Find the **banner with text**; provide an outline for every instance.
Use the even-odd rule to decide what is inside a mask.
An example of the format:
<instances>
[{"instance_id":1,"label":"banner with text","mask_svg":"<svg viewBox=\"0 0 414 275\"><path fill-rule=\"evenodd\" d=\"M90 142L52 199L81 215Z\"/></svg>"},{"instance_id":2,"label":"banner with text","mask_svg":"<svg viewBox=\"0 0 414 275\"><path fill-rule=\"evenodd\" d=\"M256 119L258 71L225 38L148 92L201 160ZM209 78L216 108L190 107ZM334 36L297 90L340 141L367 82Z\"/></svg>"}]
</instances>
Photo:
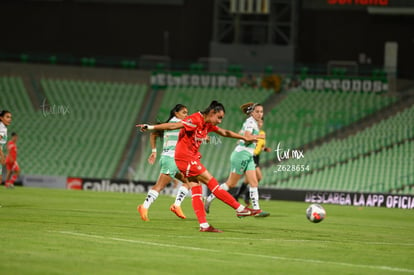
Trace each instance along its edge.
<instances>
[{"instance_id":1,"label":"banner with text","mask_svg":"<svg viewBox=\"0 0 414 275\"><path fill-rule=\"evenodd\" d=\"M367 207L381 207L407 209L414 209L414 195L394 194L370 193L347 192L298 190L267 188L260 188L260 199L271 200L301 201L308 203L331 204L348 206ZM146 193L156 182L146 182L122 180L110 179L92 179L73 177L68 177L66 188L69 189L89 191L106 192L144 193ZM172 194L173 186L168 186L163 190L162 194Z\"/></svg>"},{"instance_id":2,"label":"banner with text","mask_svg":"<svg viewBox=\"0 0 414 275\"><path fill-rule=\"evenodd\" d=\"M152 89L163 89L169 87L218 88L232 88L245 87L258 88L270 90L277 92L281 91L283 78L281 75L274 74L258 75L238 73L224 73L218 74L203 72L204 73L184 72L153 72L150 81Z\"/></svg>"},{"instance_id":3,"label":"banner with text","mask_svg":"<svg viewBox=\"0 0 414 275\"><path fill-rule=\"evenodd\" d=\"M180 87L192 87L215 88L234 88L239 86L239 82L241 78L241 75L229 74L192 73L174 72L153 72L150 81L153 88Z\"/></svg>"},{"instance_id":4,"label":"banner with text","mask_svg":"<svg viewBox=\"0 0 414 275\"><path fill-rule=\"evenodd\" d=\"M152 88L157 89L163 89L167 87L222 88L228 88L249 87L256 88L271 89L277 92L295 89L299 89L307 91L327 91L350 92L379 93L388 92L388 84L386 79L382 79L363 77L314 76L313 75L298 77L286 75L268 74L260 76L256 76L249 74L222 74L200 73L164 72L153 72L150 80Z\"/></svg>"},{"instance_id":5,"label":"banner with text","mask_svg":"<svg viewBox=\"0 0 414 275\"><path fill-rule=\"evenodd\" d=\"M322 76L304 76L300 81L300 86L303 90L310 91L329 91L352 92L376 93L387 92L388 90L388 84L386 80L382 80L369 78L348 78L344 77Z\"/></svg>"},{"instance_id":6,"label":"banner with text","mask_svg":"<svg viewBox=\"0 0 414 275\"><path fill-rule=\"evenodd\" d=\"M86 178L72 177L68 177L66 187L67 189L78 190L92 191L105 192L113 192L136 193L145 193L156 183L152 182L131 181L119 179L100 179ZM163 190L162 194L170 192L170 187L168 186Z\"/></svg>"},{"instance_id":7,"label":"banner with text","mask_svg":"<svg viewBox=\"0 0 414 275\"><path fill-rule=\"evenodd\" d=\"M260 188L261 198L267 199L278 200L299 201L303 201L307 203L330 204L349 206L368 207L382 207L391 208L410 209L414 209L414 195L394 194L370 193L346 192L324 191L316 191L296 190L282 189Z\"/></svg>"}]
</instances>

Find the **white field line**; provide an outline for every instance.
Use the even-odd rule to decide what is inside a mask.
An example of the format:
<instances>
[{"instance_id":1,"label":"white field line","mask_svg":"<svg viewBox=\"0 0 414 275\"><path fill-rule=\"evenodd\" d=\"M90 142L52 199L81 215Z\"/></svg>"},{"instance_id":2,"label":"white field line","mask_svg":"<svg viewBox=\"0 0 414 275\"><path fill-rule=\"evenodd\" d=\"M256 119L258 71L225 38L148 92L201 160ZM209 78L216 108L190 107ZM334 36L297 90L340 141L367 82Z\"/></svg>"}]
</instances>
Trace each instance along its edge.
<instances>
[{"instance_id":1,"label":"white field line","mask_svg":"<svg viewBox=\"0 0 414 275\"><path fill-rule=\"evenodd\" d=\"M385 266L370 265L356 264L341 262L325 261L321 260L307 259L287 257L276 256L256 254L241 253L237 252L232 252L232 255L236 255L245 256L278 260L286 261L307 263L316 264L344 266L355 268L363 268L381 270L399 272L414 273L414 269L408 269L395 267ZM61 234L82 237L90 239L112 240L113 241L132 243L147 245L151 246L164 247L192 250L211 252L216 253L220 253L222 254L227 252L221 250L215 249L208 249L199 247L175 245L162 243L144 241L112 237L108 237L97 235L80 233L76 232L66 231L53 231Z\"/></svg>"}]
</instances>

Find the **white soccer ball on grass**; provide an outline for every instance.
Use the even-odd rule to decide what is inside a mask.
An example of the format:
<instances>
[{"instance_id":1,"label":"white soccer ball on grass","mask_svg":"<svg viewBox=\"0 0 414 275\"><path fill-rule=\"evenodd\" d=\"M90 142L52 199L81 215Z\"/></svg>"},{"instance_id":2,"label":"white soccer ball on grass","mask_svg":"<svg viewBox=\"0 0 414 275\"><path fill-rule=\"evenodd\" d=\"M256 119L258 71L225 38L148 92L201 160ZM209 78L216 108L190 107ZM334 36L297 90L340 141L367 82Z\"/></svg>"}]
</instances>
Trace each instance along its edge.
<instances>
[{"instance_id":1,"label":"white soccer ball on grass","mask_svg":"<svg viewBox=\"0 0 414 275\"><path fill-rule=\"evenodd\" d=\"M318 223L322 221L326 216L326 211L321 205L317 204L311 204L306 210L306 216L308 220L314 223Z\"/></svg>"}]
</instances>

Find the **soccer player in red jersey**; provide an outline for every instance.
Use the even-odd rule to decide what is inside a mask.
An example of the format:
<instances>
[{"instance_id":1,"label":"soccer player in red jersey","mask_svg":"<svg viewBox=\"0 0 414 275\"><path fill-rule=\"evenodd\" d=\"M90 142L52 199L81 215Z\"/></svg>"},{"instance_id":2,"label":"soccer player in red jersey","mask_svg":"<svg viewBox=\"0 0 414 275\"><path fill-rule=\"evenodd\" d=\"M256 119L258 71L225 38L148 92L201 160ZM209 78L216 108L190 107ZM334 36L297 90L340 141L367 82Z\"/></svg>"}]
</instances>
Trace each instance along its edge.
<instances>
[{"instance_id":1,"label":"soccer player in red jersey","mask_svg":"<svg viewBox=\"0 0 414 275\"><path fill-rule=\"evenodd\" d=\"M5 165L5 157L3 148L5 144L6 146L7 140L7 126L11 125L12 117L12 113L6 110L2 110L0 113L0 185L2 182L2 173L3 165Z\"/></svg>"},{"instance_id":2,"label":"soccer player in red jersey","mask_svg":"<svg viewBox=\"0 0 414 275\"><path fill-rule=\"evenodd\" d=\"M201 157L199 150L200 145L206 139L209 132L214 132L224 137L228 137L237 139L241 139L247 142L252 142L257 141L258 136L245 137L232 131L220 128L217 125L221 123L225 113L224 105L216 101L212 101L211 103L204 111L195 113L187 117L180 122L172 123L165 123L156 125L138 124L136 126L141 128L141 131L152 130L172 130L181 128L175 154L175 160L178 168L191 182L201 182L205 184L215 196L236 210L236 215L240 217L257 215L258 211L245 207L236 201L232 195L220 187L216 179L210 173L200 161ZM222 232L207 223L206 214L202 197L202 187L201 185L192 188L193 198L192 202L195 213L199 221L201 232Z\"/></svg>"},{"instance_id":3,"label":"soccer player in red jersey","mask_svg":"<svg viewBox=\"0 0 414 275\"><path fill-rule=\"evenodd\" d=\"M257 145L256 143L247 143L243 141L239 141L231 156L231 171L226 182L219 186L226 191L236 186L241 177L245 175L246 179L250 186L250 190L249 191L252 202L253 209L261 211L254 216L259 217L266 217L270 215L270 213L260 210L258 186L259 182L257 178L256 170L254 160L254 151ZM263 118L263 106L257 103L249 102L241 106L241 111L248 116L243 125L239 133L246 136L255 135L260 135L260 129L258 123ZM210 194L207 198L205 204L205 209L208 214L209 212L209 207L215 198L214 194ZM263 133L262 136L266 136Z\"/></svg>"},{"instance_id":4,"label":"soccer player in red jersey","mask_svg":"<svg viewBox=\"0 0 414 275\"><path fill-rule=\"evenodd\" d=\"M11 135L11 140L7 143L8 154L6 158L6 170L7 170L5 186L7 188L12 188L14 187L14 183L18 177L20 172L20 170L19 166L17 162L17 144L18 136L14 131Z\"/></svg>"},{"instance_id":5,"label":"soccer player in red jersey","mask_svg":"<svg viewBox=\"0 0 414 275\"><path fill-rule=\"evenodd\" d=\"M148 211L153 202L158 198L159 194L173 179L177 178L183 182L183 184L180 188L177 194L175 202L171 205L170 210L182 219L186 218L181 208L181 204L188 193L193 184L187 181L177 167L174 159L176 143L177 143L180 129L175 130L165 131L155 131L151 133L150 142L153 151L148 159L149 164L154 164L157 155L156 148L156 138L160 135L163 139L163 150L160 161L160 165L161 169L159 177L155 185L151 187L143 204L139 205L137 209L140 214L142 220L149 221L148 215ZM188 113L188 110L186 106L181 104L177 104L170 111L170 116L166 121L166 123L172 123L180 121L186 117Z\"/></svg>"}]
</instances>

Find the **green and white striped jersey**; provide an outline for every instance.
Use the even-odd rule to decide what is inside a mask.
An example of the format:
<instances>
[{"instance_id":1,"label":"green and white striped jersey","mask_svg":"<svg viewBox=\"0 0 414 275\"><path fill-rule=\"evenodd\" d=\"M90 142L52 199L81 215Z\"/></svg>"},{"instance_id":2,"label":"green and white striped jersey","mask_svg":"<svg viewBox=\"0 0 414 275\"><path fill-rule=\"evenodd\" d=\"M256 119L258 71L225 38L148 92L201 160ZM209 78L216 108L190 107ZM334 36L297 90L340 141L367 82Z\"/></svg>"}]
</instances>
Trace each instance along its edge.
<instances>
[{"instance_id":1,"label":"green and white striped jersey","mask_svg":"<svg viewBox=\"0 0 414 275\"><path fill-rule=\"evenodd\" d=\"M253 117L249 117L243 124L242 128L239 132L240 136L245 134L245 132L249 132L253 135L258 135L259 133L259 128L257 122ZM249 152L253 155L253 153L256 147L256 142L246 142L243 140L239 140L237 145L235 149L236 152L244 151L248 151Z\"/></svg>"},{"instance_id":2,"label":"green and white striped jersey","mask_svg":"<svg viewBox=\"0 0 414 275\"><path fill-rule=\"evenodd\" d=\"M5 125L1 122L0 123L0 147L2 147L4 151L4 146L7 142L7 129Z\"/></svg>"},{"instance_id":3,"label":"green and white striped jersey","mask_svg":"<svg viewBox=\"0 0 414 275\"><path fill-rule=\"evenodd\" d=\"M164 132L163 141L164 139L163 146L163 150L162 155L169 156L174 158L176 145L177 145L180 129L175 129L177 130L165 130ZM180 122L181 120L176 117L174 117L169 121L167 122L171 123Z\"/></svg>"}]
</instances>

